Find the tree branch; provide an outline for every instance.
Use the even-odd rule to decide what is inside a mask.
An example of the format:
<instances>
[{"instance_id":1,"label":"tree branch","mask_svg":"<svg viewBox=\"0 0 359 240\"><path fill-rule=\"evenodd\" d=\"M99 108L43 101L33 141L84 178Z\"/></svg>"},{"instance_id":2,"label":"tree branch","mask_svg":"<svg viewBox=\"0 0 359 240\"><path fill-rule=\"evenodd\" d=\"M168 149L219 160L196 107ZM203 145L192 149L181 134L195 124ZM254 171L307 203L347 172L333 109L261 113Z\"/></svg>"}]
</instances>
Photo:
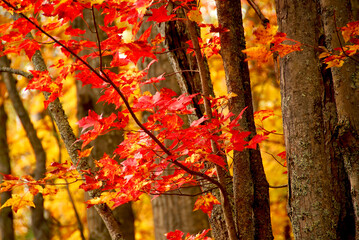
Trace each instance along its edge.
<instances>
[{"instance_id":1,"label":"tree branch","mask_svg":"<svg viewBox=\"0 0 359 240\"><path fill-rule=\"evenodd\" d=\"M260 9L256 4L254 1L255 0L247 0L247 1L249 4L254 10L260 19L263 26L266 28L268 23L269 23L269 19L265 17L262 13Z\"/></svg>"},{"instance_id":2,"label":"tree branch","mask_svg":"<svg viewBox=\"0 0 359 240\"><path fill-rule=\"evenodd\" d=\"M0 67L0 72L6 72L19 75L23 76L29 79L30 79L34 76L32 74L21 70L15 69L9 67L3 66Z\"/></svg>"},{"instance_id":3,"label":"tree branch","mask_svg":"<svg viewBox=\"0 0 359 240\"><path fill-rule=\"evenodd\" d=\"M209 119L212 119L212 114L211 105L208 99L210 90L209 89L208 84L210 81L207 76L206 70L203 57L201 51L195 27L193 22L187 19L187 27L189 31L192 43L194 47L195 54L199 70L202 88L202 92L204 103L205 108L205 112ZM229 236L231 240L237 240L237 235L232 212L229 198L227 190L223 187L227 185L225 177L226 173L219 165L215 165L218 177L218 181L220 186L220 190L223 201L221 205L222 207ZM211 141L212 151L215 155L219 152L215 143L212 139Z\"/></svg>"}]
</instances>

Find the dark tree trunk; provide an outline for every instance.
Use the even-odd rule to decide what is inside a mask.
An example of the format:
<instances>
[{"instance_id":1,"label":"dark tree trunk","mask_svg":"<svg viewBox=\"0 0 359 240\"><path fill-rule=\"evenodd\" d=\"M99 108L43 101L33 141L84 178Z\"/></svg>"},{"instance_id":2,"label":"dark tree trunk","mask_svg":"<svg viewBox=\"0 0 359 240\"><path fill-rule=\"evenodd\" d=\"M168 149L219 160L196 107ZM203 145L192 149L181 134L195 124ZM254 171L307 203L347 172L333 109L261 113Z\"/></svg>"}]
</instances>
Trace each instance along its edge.
<instances>
[{"instance_id":1,"label":"dark tree trunk","mask_svg":"<svg viewBox=\"0 0 359 240\"><path fill-rule=\"evenodd\" d=\"M359 239L359 113L359 65L355 60L348 58L343 66L339 68L331 68L330 70L332 75L334 92L338 118L336 125L336 137L338 141L344 161L344 165L351 185L351 193L352 201L355 213L356 235ZM345 41L338 32L338 27L342 27L353 20L351 5L349 0L342 1L334 0L320 0L322 12L322 18L325 36L326 45L329 50L342 47Z\"/></svg>"},{"instance_id":2,"label":"dark tree trunk","mask_svg":"<svg viewBox=\"0 0 359 240\"><path fill-rule=\"evenodd\" d=\"M195 234L205 229L209 228L208 218L203 212L199 211L192 212L196 198L197 197L165 195L162 195L152 200L152 206L155 230L155 239L162 240L165 233L178 229L186 233ZM140 89L143 91L149 91L153 94L163 88L169 88L180 94L187 92L183 89L187 89L188 94L188 86L186 85L180 90L176 80L177 75L185 74L188 78L193 79L195 72L187 72L181 73L179 68L175 71L172 67L168 55L162 54L157 55L158 61L151 66L148 72L147 78L156 77L164 73L171 74L172 72L179 72L175 75L169 76L165 80L155 84L145 85ZM191 70L190 64L194 64L188 62L187 58L183 58L179 61L180 56L185 57L187 54L175 54L171 60L189 66L181 69ZM181 190L182 194L196 194L201 191L199 187L192 187ZM138 35L140 35L153 23L149 22L144 22L142 25ZM138 67L143 70L152 59L146 59L143 63L139 60ZM155 37L158 33L159 28L153 28L150 37ZM143 115L144 121L149 116ZM177 41L183 42L182 39L177 39ZM183 120L188 123L188 118ZM174 36L175 33L168 35Z\"/></svg>"},{"instance_id":3,"label":"dark tree trunk","mask_svg":"<svg viewBox=\"0 0 359 240\"><path fill-rule=\"evenodd\" d=\"M318 1L308 1L304 4L300 1L277 0L276 2L279 31L287 33L288 37L305 44L303 51L291 53L280 60L282 109L286 149L287 153L289 190L288 208L293 228L293 232L296 239L354 239L353 212L348 184L348 179L345 173L342 154L335 138L338 115L336 111L338 110L335 88L335 83L330 70L325 70L318 58L318 53L315 49L320 45L325 45L320 16L320 7Z\"/></svg>"},{"instance_id":4,"label":"dark tree trunk","mask_svg":"<svg viewBox=\"0 0 359 240\"><path fill-rule=\"evenodd\" d=\"M7 116L4 105L5 105L5 99L2 95L0 98L0 172L6 174L11 174L11 169L9 151L7 140L6 128ZM7 207L0 210L0 238L6 240L15 240L13 221L13 213L11 207ZM0 194L1 202L2 206L7 200L11 198L11 192L4 192ZM2 181L3 176L0 176L0 180ZM2 82L0 82L0 85L5 84Z\"/></svg>"},{"instance_id":5,"label":"dark tree trunk","mask_svg":"<svg viewBox=\"0 0 359 240\"><path fill-rule=\"evenodd\" d=\"M103 113L104 117L116 111L114 107L103 103L96 103L101 95L100 91L97 89L92 89L91 86L86 86L82 87L80 82L77 82L78 115L78 120L86 116L87 116L89 110L93 110L99 114ZM92 151L91 157L96 160L101 158L104 153L112 154L113 152L123 139L123 131L112 131L109 133L99 137L93 142L94 149ZM113 210L114 215L121 225L120 230L123 234L124 239L129 240L134 240L135 237L134 232L134 216L130 202L129 204L122 205ZM87 217L90 240L103 239L110 239L110 236L106 227L100 216L94 208L89 208L87 211ZM95 29L91 11L85 11L84 14L88 26L84 23L82 19L77 18L73 23L74 27L87 30L85 35L85 37L97 43L96 34L92 33L88 28ZM103 24L102 16L96 11L96 18L97 24ZM88 62L96 68L99 67L99 63L98 59L96 59ZM104 40L106 36L103 32L100 32L100 36L101 40ZM104 59L103 63L106 64L109 59ZM92 161L89 166L93 167Z\"/></svg>"},{"instance_id":6,"label":"dark tree trunk","mask_svg":"<svg viewBox=\"0 0 359 240\"><path fill-rule=\"evenodd\" d=\"M269 201L269 186L264 171L260 152L258 148L239 152L235 151L233 158L233 181L234 201L237 229L239 235L239 239L273 239L271 227ZM228 29L230 31L220 33L221 47L221 55L223 59L228 92L237 94L238 96L231 98L228 106L235 115L234 119L246 106L247 108L240 123L242 131L250 131L252 138L256 133L254 122L251 89L248 65L245 61L246 55L241 51L245 49L245 41L241 10L241 2L233 0L226 1L216 0L219 24Z\"/></svg>"},{"instance_id":7,"label":"dark tree trunk","mask_svg":"<svg viewBox=\"0 0 359 240\"><path fill-rule=\"evenodd\" d=\"M192 39L187 26L183 21L172 21L160 26L160 33L165 36L165 47L169 50L167 55L173 69L176 73L176 79L180 88L182 93L192 94L197 93L202 93L202 88L197 59L192 54L186 54L186 50L188 46L186 42ZM212 232L212 236L216 239L221 240L228 240L228 233L223 213L222 206L215 205L213 209L212 214L209 220ZM201 97L199 95L194 101L192 106L196 109L196 116L189 117L189 122L196 120L204 115L204 108L199 106L197 103ZM205 74L207 79L210 79L210 74L208 65L206 59L204 59ZM232 190L232 179L228 177L226 186L230 193ZM211 81L207 82L210 91L209 94L214 96L212 85ZM185 13L178 9L177 16L185 18ZM217 199L220 199L219 191L215 190L213 193ZM200 36L200 32L197 27L195 35ZM208 190L212 186L203 187L204 190ZM170 4L167 9L172 10L172 6Z\"/></svg>"},{"instance_id":8,"label":"dark tree trunk","mask_svg":"<svg viewBox=\"0 0 359 240\"><path fill-rule=\"evenodd\" d=\"M10 99L26 133L34 153L36 160L36 166L33 174L36 181L44 177L46 172L46 154L43 148L42 144L40 140L37 136L37 133L31 121L28 113L24 107L16 88L16 81L11 73L7 73L3 73L4 81L6 85ZM36 239L41 240L47 240L51 238L51 234L49 222L45 219L44 212L44 200L42 195L43 194L39 193L34 196L34 200L35 208L31 208L31 222L33 231ZM0 60L2 66L10 67L10 62L7 56L2 56Z\"/></svg>"}]
</instances>

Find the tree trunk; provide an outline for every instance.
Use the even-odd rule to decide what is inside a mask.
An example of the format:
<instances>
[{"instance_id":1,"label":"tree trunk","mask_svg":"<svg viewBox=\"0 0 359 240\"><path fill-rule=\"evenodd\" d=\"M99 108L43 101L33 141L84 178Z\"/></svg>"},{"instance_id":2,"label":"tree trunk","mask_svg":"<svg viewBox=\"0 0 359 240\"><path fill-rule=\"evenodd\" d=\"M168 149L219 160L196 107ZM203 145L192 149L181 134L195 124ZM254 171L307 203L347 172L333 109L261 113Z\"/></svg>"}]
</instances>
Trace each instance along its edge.
<instances>
[{"instance_id":1,"label":"tree trunk","mask_svg":"<svg viewBox=\"0 0 359 240\"><path fill-rule=\"evenodd\" d=\"M292 223L295 239L353 239L353 212L348 191L348 180L343 169L343 160L335 139L334 132L337 119L336 108L334 100L333 87L331 72L325 70L325 66L321 66L316 49L322 43L320 15L318 15L319 5L317 1L307 1L304 5L302 1L277 0L276 3L279 31L287 34L289 38L294 39L307 45L302 47L303 51L290 54L281 59L280 64L282 109L288 168L288 210Z\"/></svg>"},{"instance_id":2,"label":"tree trunk","mask_svg":"<svg viewBox=\"0 0 359 240\"><path fill-rule=\"evenodd\" d=\"M271 227L269 201L269 186L264 171L261 157L259 149L248 149L241 152L235 151L233 157L233 177L234 201L237 229L238 229L239 239L273 239ZM230 31L220 33L221 47L221 55L223 59L228 92L237 94L238 96L231 98L229 102L229 107L235 115L234 118L247 106L240 123L242 131L251 131L251 138L257 133L254 125L253 108L250 81L248 65L245 61L246 55L241 51L245 49L245 41L241 10L241 1L226 1L216 0L219 24Z\"/></svg>"},{"instance_id":3,"label":"tree trunk","mask_svg":"<svg viewBox=\"0 0 359 240\"><path fill-rule=\"evenodd\" d=\"M208 218L203 212L199 211L192 212L197 197L169 195L162 195L152 200L152 204L155 232L155 239L160 240L164 238L164 234L178 229L186 233L195 234L205 229L209 228ZM178 73L165 78L167 79L158 83L144 85L141 89L143 91L149 91L153 94L163 88L169 88L180 94L182 93L177 83L176 78L178 74L184 74L188 76L195 76L194 72L181 73L177 68ZM158 62L152 64L148 72L147 78L160 76L163 73L170 74L174 71L169 60L168 55L162 54L157 55ZM197 194L201 191L199 187L192 187L180 190L184 194ZM138 35L140 35L153 23L149 22L144 22L139 31ZM142 64L141 60L138 64L139 69L144 69L149 63L151 59L146 59ZM153 28L151 34L150 38L155 37L158 33L159 28ZM189 64L187 60L182 59L181 63L188 66ZM179 56L184 56L182 55L176 55L172 61L178 61ZM149 116L143 115L144 120ZM189 119L182 119L187 123ZM183 42L180 38L176 40ZM183 88L188 89L187 85ZM189 66L187 70L191 69Z\"/></svg>"},{"instance_id":4,"label":"tree trunk","mask_svg":"<svg viewBox=\"0 0 359 240\"><path fill-rule=\"evenodd\" d=\"M348 175L351 187L351 193L352 201L355 212L356 235L359 239L359 113L359 69L358 62L350 58L347 58L345 64L339 68L334 67L330 69L332 74L335 97L335 102L337 109L338 121L336 125L337 136L336 137L341 148L341 152L344 159L344 165ZM329 50L337 48L343 47L344 40L338 32L338 27L342 27L353 20L351 8L349 0L344 1L332 0L320 0L321 6L326 45Z\"/></svg>"},{"instance_id":5,"label":"tree trunk","mask_svg":"<svg viewBox=\"0 0 359 240\"><path fill-rule=\"evenodd\" d=\"M165 38L165 46L168 50L167 56L171 64L172 68L176 73L176 79L180 88L182 93L192 94L197 93L202 93L202 88L198 65L196 58L191 54L186 54L186 50L188 46L186 42L191 40L191 35L188 28L184 22L180 21L172 21L160 26L160 32ZM218 240L225 240L229 239L228 233L222 208L220 205L215 205L212 212L209 222L211 227L213 237ZM191 122L198 119L204 115L204 107L198 104L199 99L200 101L201 95L195 98L192 106L196 109L196 116L189 116L189 121ZM206 60L204 57L204 65L206 78L210 80L210 74L208 65ZM230 193L232 190L232 179L228 176L226 187ZM212 84L209 80L207 83L210 90L209 94L214 96ZM177 10L177 16L180 17L185 18L185 13L181 10ZM213 193L217 199L220 199L220 195L218 190L214 190ZM200 36L200 31L197 26L195 35ZM201 189L207 190L214 186L205 186ZM168 9L171 11L173 7L170 3Z\"/></svg>"},{"instance_id":6,"label":"tree trunk","mask_svg":"<svg viewBox=\"0 0 359 240\"><path fill-rule=\"evenodd\" d=\"M11 169L9 151L7 140L6 128L7 116L4 105L5 101L4 94L0 98L0 172L6 174L11 174ZM15 239L14 229L13 222L13 213L11 207L7 207L0 210L0 239L13 240ZM11 192L4 192L0 194L1 202L2 206L7 200L11 198ZM0 181L2 181L3 176L0 176ZM0 82L0 85L5 84L2 82Z\"/></svg>"},{"instance_id":7,"label":"tree trunk","mask_svg":"<svg viewBox=\"0 0 359 240\"><path fill-rule=\"evenodd\" d=\"M46 172L46 154L43 148L42 144L40 140L37 136L37 133L31 121L28 113L24 107L16 88L16 81L11 73L7 73L3 73L4 80L10 99L26 133L34 153L36 160L36 165L34 173L34 179L38 180L44 177ZM44 200L42 195L43 194L39 193L34 196L34 200L35 208L31 208L31 221L33 232L37 240L47 240L51 238L51 233L49 223L45 218L44 213ZM10 62L7 56L3 56L0 60L2 66L10 67Z\"/></svg>"},{"instance_id":8,"label":"tree trunk","mask_svg":"<svg viewBox=\"0 0 359 240\"><path fill-rule=\"evenodd\" d=\"M114 107L101 102L102 103L96 103L101 95L100 90L96 89L92 89L89 85L82 87L82 83L78 81L77 86L78 111L77 114L79 120L87 115L89 110L93 110L99 114L102 113L106 116L116 111ZM113 152L123 139L123 131L112 131L105 135L99 137L91 144L95 147L92 151L91 157L96 160L102 158L104 153L112 154ZM127 203L116 208L113 212L120 225L120 229L123 234L123 237L127 240L135 240L134 227L134 215L132 210L131 203ZM87 218L90 240L103 239L110 239L109 232L101 218L94 208L89 208L87 211ZM84 18L89 26L84 23L82 19L78 18L73 22L74 27L87 30L85 36L85 37L97 43L96 34L92 33L88 28L95 29L91 11L84 11ZM95 13L97 24L104 24L100 14L97 12ZM99 67L99 61L96 59L88 62L95 68ZM104 40L106 36L101 31L100 36L101 40ZM108 63L108 59L104 59L104 64ZM90 166L93 167L93 162L90 162Z\"/></svg>"}]
</instances>

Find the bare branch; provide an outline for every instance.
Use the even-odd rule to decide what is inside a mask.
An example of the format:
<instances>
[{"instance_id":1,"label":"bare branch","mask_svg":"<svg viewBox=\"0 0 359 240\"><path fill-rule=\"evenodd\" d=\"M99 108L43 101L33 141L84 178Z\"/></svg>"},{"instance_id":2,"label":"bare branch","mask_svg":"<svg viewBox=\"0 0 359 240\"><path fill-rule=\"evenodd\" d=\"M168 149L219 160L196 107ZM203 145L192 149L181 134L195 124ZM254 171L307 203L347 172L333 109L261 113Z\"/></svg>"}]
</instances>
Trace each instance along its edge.
<instances>
[{"instance_id":1,"label":"bare branch","mask_svg":"<svg viewBox=\"0 0 359 240\"><path fill-rule=\"evenodd\" d=\"M255 0L247 0L247 1L249 4L254 10L260 19L263 26L266 27L267 27L268 22L269 24L269 19L265 17L262 13L260 9L256 4L254 1Z\"/></svg>"},{"instance_id":2,"label":"bare branch","mask_svg":"<svg viewBox=\"0 0 359 240\"><path fill-rule=\"evenodd\" d=\"M19 75L26 77L26 78L30 79L34 76L32 74L21 70L15 69L8 67L3 66L1 67L0 68L0 72L6 72Z\"/></svg>"},{"instance_id":3,"label":"bare branch","mask_svg":"<svg viewBox=\"0 0 359 240\"><path fill-rule=\"evenodd\" d=\"M284 184L286 185L273 186L269 185L269 188L284 188L288 187L288 184Z\"/></svg>"}]
</instances>

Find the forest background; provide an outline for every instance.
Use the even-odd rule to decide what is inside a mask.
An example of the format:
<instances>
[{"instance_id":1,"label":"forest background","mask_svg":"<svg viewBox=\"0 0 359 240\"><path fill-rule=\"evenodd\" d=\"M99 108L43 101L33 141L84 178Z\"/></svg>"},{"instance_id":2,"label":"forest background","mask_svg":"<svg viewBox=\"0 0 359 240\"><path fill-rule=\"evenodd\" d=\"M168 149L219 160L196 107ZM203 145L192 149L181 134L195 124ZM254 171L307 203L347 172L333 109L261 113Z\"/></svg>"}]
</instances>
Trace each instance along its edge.
<instances>
[{"instance_id":1,"label":"forest background","mask_svg":"<svg viewBox=\"0 0 359 240\"><path fill-rule=\"evenodd\" d=\"M282 122L278 66L279 59L277 55L272 56L258 47L270 43L263 36L269 35L274 36L277 31L277 19L274 1L257 1L258 7L263 15L259 15L247 1L242 1L243 22L248 50L248 56L258 61L249 61L253 103L257 132L269 137L260 143L260 148L266 175L270 186L270 197L271 219L274 239L292 239L290 223L286 210L287 198L287 177ZM91 215L86 208L84 191L79 188L83 182L75 180L72 184L71 179L60 179L52 185L47 185L44 200L45 217L52 230L52 239L74 239L89 238L92 234L89 229L96 229L96 220L89 220ZM70 162L67 152L56 131L55 125L44 106L44 96L37 91L26 90L28 79L17 75L16 79L18 92L44 149L46 153L47 172L59 166L53 163L61 163ZM7 125L6 129L7 137L6 141L9 147L9 157L11 161L11 175L16 176L32 175L35 179L38 166L31 144L9 97L5 83L1 80L1 102L3 118ZM175 210L151 213L157 209L151 206L157 199L151 200L151 196L143 195L140 200L132 203L130 207L133 211L128 218L134 221L136 239L154 239L156 222L162 222L158 219L170 219ZM14 216L14 230L17 239L33 239L36 231L32 229L31 225L34 221L30 207L32 199L24 193L24 188L19 187L12 190L14 201L11 205L16 212ZM79 94L82 90L77 85L74 77L70 76L63 83L61 100L70 123L79 136L78 122L82 113L87 111L84 101L84 95ZM211 55L208 59L215 96L228 96L225 80L225 75L221 58L216 52L205 53ZM75 60L59 50L54 51L52 44L41 44L41 51L48 66L58 63L58 59L67 59L65 64L69 64ZM211 1L201 1L200 9L203 17L202 23L213 24L217 22L215 2ZM7 57L11 63L11 68L31 70L32 66L28 59L27 51L20 54L8 53ZM70 26L66 25L55 29L51 34L62 39L71 39L65 30ZM136 38L132 33L132 27L121 21L117 26L127 28L123 34L125 41ZM0 23L6 23L11 22L13 16L2 9ZM212 36L209 32L209 28L201 28L202 41L207 42ZM173 228L160 233L162 237L166 232L178 230L186 232L183 226L174 224ZM129 131L137 130L134 122L130 122L129 126L124 130ZM43 24L57 24L55 18ZM183 209L183 205L178 204L170 207ZM169 78L173 71L164 70ZM341 61L333 62L333 66L339 66ZM3 59L2 66L10 63ZM138 115L142 120L149 116ZM201 224L198 229L203 229L206 224ZM171 89L179 88L170 83ZM82 25L74 21L74 27ZM137 68L145 68L139 63ZM100 144L96 148L105 148ZM176 198L185 198L185 196L176 196ZM267 19L264 23L261 16ZM99 108L105 112L110 110ZM52 72L55 76L60 73ZM210 50L215 51L215 47ZM141 89L147 91L151 89ZM184 216L190 218L190 215Z\"/></svg>"}]
</instances>

